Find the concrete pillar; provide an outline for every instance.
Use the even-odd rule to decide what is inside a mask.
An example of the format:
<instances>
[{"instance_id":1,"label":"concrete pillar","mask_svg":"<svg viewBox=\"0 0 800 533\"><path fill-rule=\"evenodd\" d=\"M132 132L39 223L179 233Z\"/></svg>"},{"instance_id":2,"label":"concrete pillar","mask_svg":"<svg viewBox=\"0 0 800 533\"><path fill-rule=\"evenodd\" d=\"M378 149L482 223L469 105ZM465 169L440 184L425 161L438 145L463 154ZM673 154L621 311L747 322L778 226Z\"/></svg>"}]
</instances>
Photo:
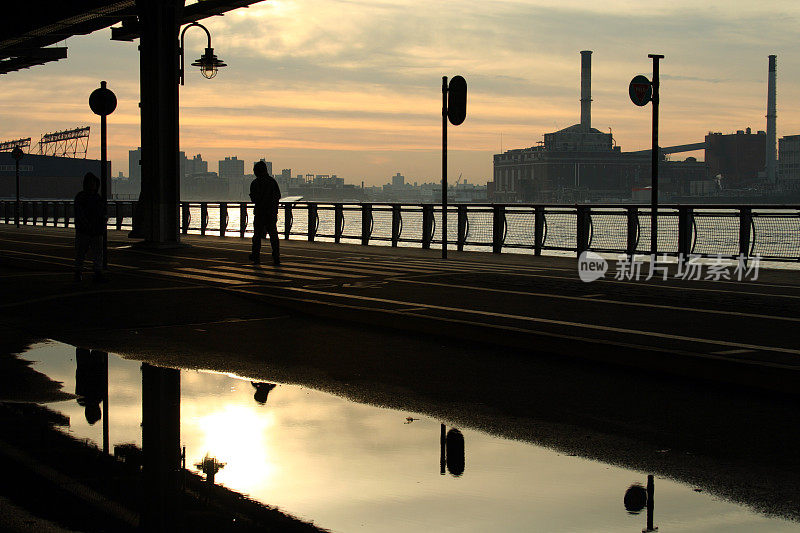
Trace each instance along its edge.
<instances>
[{"instance_id":1,"label":"concrete pillar","mask_svg":"<svg viewBox=\"0 0 800 533\"><path fill-rule=\"evenodd\" d=\"M141 161L141 181L140 210L142 235L146 242L158 246L176 245L179 241L179 218L178 205L180 198L179 161L179 106L178 89L179 47L178 38L184 0L136 0L137 13L141 22L140 55Z\"/></svg>"}]
</instances>

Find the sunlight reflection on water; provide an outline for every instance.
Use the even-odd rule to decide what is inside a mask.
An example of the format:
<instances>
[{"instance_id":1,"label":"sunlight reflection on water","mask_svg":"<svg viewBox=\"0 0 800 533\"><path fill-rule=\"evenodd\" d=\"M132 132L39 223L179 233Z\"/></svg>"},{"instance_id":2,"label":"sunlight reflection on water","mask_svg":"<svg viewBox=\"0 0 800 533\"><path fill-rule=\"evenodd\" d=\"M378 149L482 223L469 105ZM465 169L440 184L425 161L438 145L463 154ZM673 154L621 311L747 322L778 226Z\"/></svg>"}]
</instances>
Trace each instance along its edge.
<instances>
[{"instance_id":1,"label":"sunlight reflection on water","mask_svg":"<svg viewBox=\"0 0 800 533\"><path fill-rule=\"evenodd\" d=\"M261 395L252 381L223 373L185 370L181 371L181 441L187 448L187 467L195 469L206 454L226 464L216 476L216 482L334 531L488 531L501 529L505 531L641 531L645 516L628 514L623 505L623 494L632 483L645 481L647 474L563 454L528 443L504 439L462 427L464 448L448 447L448 453L463 455L446 460L450 473L442 473L441 423L452 429L449 423L418 414L356 403L330 394L283 383ZM766 517L671 480L657 478L655 518L662 531L741 531L758 532L797 531L797 523ZM111 444L141 443L141 363L109 355L109 415ZM22 358L35 361L34 368L63 383L64 391L75 392L76 362L75 348L54 341L34 345ZM88 424L83 407L71 400L53 403L49 407L70 417L69 433L101 444L102 423ZM463 473L456 476L452 466L461 460Z\"/></svg>"}]
</instances>

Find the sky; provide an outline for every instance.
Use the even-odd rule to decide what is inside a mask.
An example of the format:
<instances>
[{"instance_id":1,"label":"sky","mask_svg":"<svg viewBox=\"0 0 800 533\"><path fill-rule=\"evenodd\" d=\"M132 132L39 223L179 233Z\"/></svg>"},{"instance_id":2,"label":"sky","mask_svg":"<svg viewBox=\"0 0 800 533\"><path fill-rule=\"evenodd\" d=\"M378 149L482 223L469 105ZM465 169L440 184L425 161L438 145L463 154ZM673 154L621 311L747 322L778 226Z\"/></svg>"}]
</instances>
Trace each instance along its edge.
<instances>
[{"instance_id":1,"label":"sky","mask_svg":"<svg viewBox=\"0 0 800 533\"><path fill-rule=\"evenodd\" d=\"M492 178L492 155L502 150L533 146L547 134L580 121L580 50L592 50L592 126L612 133L624 152L650 148L650 108L633 106L627 94L628 83L635 74L651 75L650 52L666 55L661 64L660 144L664 146L700 142L709 131L733 132L750 126L754 131L766 129L767 55L778 55L778 136L800 134L800 48L796 45L800 3L793 0L740 1L736 0L606 1L562 0L425 2L414 0L270 0L202 22L210 29L216 54L229 65L210 81L190 68L180 92L181 149L189 156L201 153L213 172L224 156L244 158L247 171L260 157L273 162L273 169L292 168L292 173L336 174L349 183L384 184L398 171L410 182L441 179L441 76L463 75L468 84L467 118L461 126L448 128L449 175L481 184ZM88 109L88 95L105 79L118 98L118 108L109 118L109 151L113 172L128 175L128 151L140 145L138 43L113 42L108 29L67 40L68 59L0 77L0 141L30 136L34 143L43 133L91 125L89 156L99 158L99 118ZM203 54L206 36L195 27L186 33L187 64Z\"/></svg>"}]
</instances>

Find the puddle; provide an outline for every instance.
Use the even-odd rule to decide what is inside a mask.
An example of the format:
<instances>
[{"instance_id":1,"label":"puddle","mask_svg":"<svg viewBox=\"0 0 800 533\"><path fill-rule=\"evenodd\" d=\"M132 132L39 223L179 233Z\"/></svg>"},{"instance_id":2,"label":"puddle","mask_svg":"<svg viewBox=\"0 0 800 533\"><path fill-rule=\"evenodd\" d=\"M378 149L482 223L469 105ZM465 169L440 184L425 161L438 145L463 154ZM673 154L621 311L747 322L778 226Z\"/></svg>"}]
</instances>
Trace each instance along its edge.
<instances>
[{"instance_id":1,"label":"puddle","mask_svg":"<svg viewBox=\"0 0 800 533\"><path fill-rule=\"evenodd\" d=\"M273 387L217 372L180 371L180 441L186 448L186 466L195 471L207 454L225 465L215 475L215 482L333 531L449 531L468 532L503 531L638 532L646 528L646 509L631 514L622 502L631 484L647 485L647 474L563 454L525 442L504 439L418 414L356 403L336 396L294 385L278 384ZM659 531L754 532L798 531L797 523L758 514L744 506L719 499L695 488L656 476L653 520ZM141 363L109 355L108 423L110 448L128 442L141 446L142 392ZM35 362L35 369L64 384L65 392L76 392L77 349L54 341L35 345L21 357ZM70 400L48 404L49 408L68 416L71 424L64 431L103 446L103 422L97 419L96 402Z\"/></svg>"}]
</instances>

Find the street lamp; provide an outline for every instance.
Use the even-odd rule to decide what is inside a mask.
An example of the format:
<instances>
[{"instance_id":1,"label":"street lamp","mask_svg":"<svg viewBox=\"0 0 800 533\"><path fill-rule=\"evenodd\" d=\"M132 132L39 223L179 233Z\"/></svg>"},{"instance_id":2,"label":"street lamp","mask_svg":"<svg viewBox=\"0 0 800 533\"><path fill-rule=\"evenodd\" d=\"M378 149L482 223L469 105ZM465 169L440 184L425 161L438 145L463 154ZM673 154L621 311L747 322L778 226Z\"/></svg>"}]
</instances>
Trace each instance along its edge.
<instances>
[{"instance_id":1,"label":"street lamp","mask_svg":"<svg viewBox=\"0 0 800 533\"><path fill-rule=\"evenodd\" d=\"M184 36L186 32L190 27L195 26L202 28L208 36L208 44L203 55L190 65L200 67L201 73L206 79L210 79L216 76L218 69L227 65L217 58L211 45L211 37L209 31L202 25L196 22L189 24L182 30L180 40L180 67L179 72L180 84L184 85L185 74L184 41Z\"/></svg>"}]
</instances>

